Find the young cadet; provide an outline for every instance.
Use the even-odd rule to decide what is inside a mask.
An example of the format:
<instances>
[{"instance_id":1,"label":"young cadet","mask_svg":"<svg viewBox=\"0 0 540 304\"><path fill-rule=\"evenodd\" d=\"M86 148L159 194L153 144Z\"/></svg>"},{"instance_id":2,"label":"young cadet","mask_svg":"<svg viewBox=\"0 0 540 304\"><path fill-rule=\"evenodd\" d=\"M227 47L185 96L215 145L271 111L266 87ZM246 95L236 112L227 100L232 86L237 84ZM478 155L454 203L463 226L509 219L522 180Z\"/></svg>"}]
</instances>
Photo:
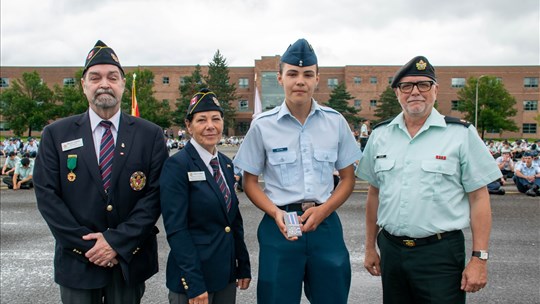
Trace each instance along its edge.
<instances>
[{"instance_id":1,"label":"young cadet","mask_svg":"<svg viewBox=\"0 0 540 304\"><path fill-rule=\"evenodd\" d=\"M260 249L257 294L258 303L300 303L303 282L306 296L313 303L347 303L351 274L349 255L344 242L341 223L335 210L343 204L352 192L355 181L353 163L363 155L356 143L348 124L341 114L330 108L321 106L312 97L319 80L317 58L313 49L305 39L299 39L285 51L282 57L277 78L285 93L285 99L282 105L261 114L254 120L234 160L235 165L244 171L244 190L251 201L265 213L257 231ZM302 223L302 236L288 238L284 218L285 212L295 212L299 215L298 221ZM333 177L334 168L338 170L341 178L334 192ZM264 190L259 186L258 177L264 175L265 186Z\"/></svg>"},{"instance_id":2,"label":"young cadet","mask_svg":"<svg viewBox=\"0 0 540 304\"><path fill-rule=\"evenodd\" d=\"M373 275L382 275L383 303L429 303L448 304L465 303L465 292L477 292L487 284L488 243L491 226L491 212L489 195L486 185L501 177L501 172L473 126L461 120L441 115L433 106L437 96L438 87L434 68L425 57L419 56L412 59L397 72L391 84L403 110L397 117L380 124L372 132L357 171L359 177L369 182L366 211L366 250L364 266ZM470 225L472 232L472 257L466 267L463 229ZM375 247L376 239L380 252L380 258Z\"/></svg>"}]
</instances>

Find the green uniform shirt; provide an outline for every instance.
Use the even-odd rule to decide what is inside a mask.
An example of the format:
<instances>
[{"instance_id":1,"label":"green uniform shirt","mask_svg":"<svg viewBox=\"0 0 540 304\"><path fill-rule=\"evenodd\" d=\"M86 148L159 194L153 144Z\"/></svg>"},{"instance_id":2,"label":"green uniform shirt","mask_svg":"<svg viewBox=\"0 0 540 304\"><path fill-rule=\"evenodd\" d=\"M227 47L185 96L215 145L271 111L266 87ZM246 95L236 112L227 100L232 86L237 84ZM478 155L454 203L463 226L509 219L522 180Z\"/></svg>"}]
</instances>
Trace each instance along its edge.
<instances>
[{"instance_id":1,"label":"green uniform shirt","mask_svg":"<svg viewBox=\"0 0 540 304\"><path fill-rule=\"evenodd\" d=\"M501 173L492 156L472 125L468 127L459 123L446 123L445 118L435 108L415 137L411 138L405 125L402 112L389 123L378 127L373 130L356 173L360 177L379 189L379 204L376 224L396 236L424 237L442 232L462 229L469 226L470 218L470 208L467 193L476 190L501 177Z\"/></svg>"}]
</instances>

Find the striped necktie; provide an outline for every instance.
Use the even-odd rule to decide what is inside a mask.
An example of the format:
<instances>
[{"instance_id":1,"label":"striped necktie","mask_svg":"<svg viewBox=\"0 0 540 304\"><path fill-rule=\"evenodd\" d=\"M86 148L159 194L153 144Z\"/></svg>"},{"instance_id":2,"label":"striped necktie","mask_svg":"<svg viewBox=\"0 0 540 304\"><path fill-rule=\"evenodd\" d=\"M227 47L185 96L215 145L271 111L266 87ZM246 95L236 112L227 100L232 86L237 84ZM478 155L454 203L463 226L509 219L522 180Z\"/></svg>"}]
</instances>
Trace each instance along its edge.
<instances>
[{"instance_id":1,"label":"striped necktie","mask_svg":"<svg viewBox=\"0 0 540 304\"><path fill-rule=\"evenodd\" d=\"M230 192L220 171L219 166L218 157L211 159L210 164L213 170L214 176L215 179L225 199L227 210L228 211L230 210L232 201Z\"/></svg>"},{"instance_id":2,"label":"striped necktie","mask_svg":"<svg viewBox=\"0 0 540 304\"><path fill-rule=\"evenodd\" d=\"M105 129L101 139L99 159L99 165L104 189L106 193L109 189L111 182L111 177L114 151L115 148L113 135L111 130L112 122L108 121L101 121L100 125Z\"/></svg>"}]
</instances>

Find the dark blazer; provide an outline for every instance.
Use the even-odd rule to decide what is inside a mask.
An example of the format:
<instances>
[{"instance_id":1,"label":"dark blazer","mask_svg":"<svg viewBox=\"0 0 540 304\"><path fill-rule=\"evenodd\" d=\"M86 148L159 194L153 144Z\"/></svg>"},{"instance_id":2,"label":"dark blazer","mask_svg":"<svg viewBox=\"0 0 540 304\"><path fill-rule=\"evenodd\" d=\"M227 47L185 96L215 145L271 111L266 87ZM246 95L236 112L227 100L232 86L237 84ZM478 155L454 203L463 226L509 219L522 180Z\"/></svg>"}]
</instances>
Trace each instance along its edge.
<instances>
[{"instance_id":1,"label":"dark blazer","mask_svg":"<svg viewBox=\"0 0 540 304\"><path fill-rule=\"evenodd\" d=\"M82 236L89 233L102 232L106 240L117 253L124 277L130 283L142 283L158 271L157 245L156 236L158 232L155 224L160 215L159 192L159 177L163 163L168 156L161 128L145 120L122 113L120 120L115 148L111 184L108 194L104 192L93 140L88 112L60 120L49 125L44 129L34 170L34 182L38 208L48 225L56 241L54 262L55 270L55 281L60 285L72 288L89 289L100 288L108 284L112 276L112 268L102 267L90 263L84 254L95 245L95 240L83 241ZM142 172L146 180L144 187L138 191L131 188L130 179L135 172ZM69 170L67 166L68 155L76 155L75 181L68 181ZM83 146L64 151L61 144L82 138Z\"/></svg>"},{"instance_id":2,"label":"dark blazer","mask_svg":"<svg viewBox=\"0 0 540 304\"><path fill-rule=\"evenodd\" d=\"M234 178L233 165L230 159L223 154L219 153L219 162L232 196L232 208L227 212L224 198L213 176L203 162L194 146L189 142L184 149L170 157L165 163L160 179L161 205L164 224L171 250L169 254L167 265L167 287L173 292L186 294L188 298L193 298L207 291L212 292L221 290L236 279L243 278L251 278L249 256L244 239L243 223L240 213L238 199L234 190ZM205 180L191 181L187 175L191 172L204 172Z\"/></svg>"}]
</instances>

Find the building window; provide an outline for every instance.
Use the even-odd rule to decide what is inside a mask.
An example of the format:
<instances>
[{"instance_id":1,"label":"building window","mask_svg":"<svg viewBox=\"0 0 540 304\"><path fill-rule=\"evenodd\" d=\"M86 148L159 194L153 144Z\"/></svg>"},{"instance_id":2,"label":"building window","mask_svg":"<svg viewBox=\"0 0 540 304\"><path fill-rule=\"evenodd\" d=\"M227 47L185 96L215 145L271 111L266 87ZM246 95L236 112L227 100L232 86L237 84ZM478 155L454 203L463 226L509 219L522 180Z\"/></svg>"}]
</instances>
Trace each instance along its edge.
<instances>
[{"instance_id":1,"label":"building window","mask_svg":"<svg viewBox=\"0 0 540 304\"><path fill-rule=\"evenodd\" d=\"M64 87L71 87L75 86L75 78L65 78L64 77L63 82Z\"/></svg>"},{"instance_id":2,"label":"building window","mask_svg":"<svg viewBox=\"0 0 540 304\"><path fill-rule=\"evenodd\" d=\"M249 88L249 79L247 78L239 78L238 82L239 84L239 88L240 88L244 89Z\"/></svg>"},{"instance_id":3,"label":"building window","mask_svg":"<svg viewBox=\"0 0 540 304\"><path fill-rule=\"evenodd\" d=\"M336 78L329 78L327 82L328 84L328 88L329 88L333 89L338 86L338 79Z\"/></svg>"},{"instance_id":4,"label":"building window","mask_svg":"<svg viewBox=\"0 0 540 304\"><path fill-rule=\"evenodd\" d=\"M524 111L537 111L538 109L538 101L536 100L530 100L526 101L523 101L523 107Z\"/></svg>"},{"instance_id":5,"label":"building window","mask_svg":"<svg viewBox=\"0 0 540 304\"><path fill-rule=\"evenodd\" d=\"M459 100L452 100L451 103L451 110L456 111L460 110L459 109L459 105L461 104L461 101Z\"/></svg>"},{"instance_id":6,"label":"building window","mask_svg":"<svg viewBox=\"0 0 540 304\"><path fill-rule=\"evenodd\" d=\"M376 107L377 105L377 100L370 100L370 107Z\"/></svg>"},{"instance_id":7,"label":"building window","mask_svg":"<svg viewBox=\"0 0 540 304\"><path fill-rule=\"evenodd\" d=\"M9 87L9 78L2 78L4 77L0 78L0 87L5 88L5 87Z\"/></svg>"},{"instance_id":8,"label":"building window","mask_svg":"<svg viewBox=\"0 0 540 304\"><path fill-rule=\"evenodd\" d=\"M373 84L377 84L378 82L378 81L377 77L372 77L374 76L370 77L370 83Z\"/></svg>"},{"instance_id":9,"label":"building window","mask_svg":"<svg viewBox=\"0 0 540 304\"><path fill-rule=\"evenodd\" d=\"M361 107L361 100L356 99L355 101L354 99L354 106L356 109L360 109Z\"/></svg>"},{"instance_id":10,"label":"building window","mask_svg":"<svg viewBox=\"0 0 540 304\"><path fill-rule=\"evenodd\" d=\"M179 83L181 84L179 85L185 85L185 78L184 77L180 77Z\"/></svg>"},{"instance_id":11,"label":"building window","mask_svg":"<svg viewBox=\"0 0 540 304\"><path fill-rule=\"evenodd\" d=\"M524 80L524 87L538 87L539 81L538 77L525 77Z\"/></svg>"},{"instance_id":12,"label":"building window","mask_svg":"<svg viewBox=\"0 0 540 304\"><path fill-rule=\"evenodd\" d=\"M248 100L239 100L238 103L238 111L241 112L245 112L249 110Z\"/></svg>"},{"instance_id":13,"label":"building window","mask_svg":"<svg viewBox=\"0 0 540 304\"><path fill-rule=\"evenodd\" d=\"M464 87L466 82L465 78L452 78L451 83L451 87L454 88L459 88Z\"/></svg>"},{"instance_id":14,"label":"building window","mask_svg":"<svg viewBox=\"0 0 540 304\"><path fill-rule=\"evenodd\" d=\"M168 76L164 76L163 78L162 76L162 84L169 84L169 78Z\"/></svg>"},{"instance_id":15,"label":"building window","mask_svg":"<svg viewBox=\"0 0 540 304\"><path fill-rule=\"evenodd\" d=\"M361 84L362 82L362 78L360 77L354 77L353 82L354 80L354 84Z\"/></svg>"},{"instance_id":16,"label":"building window","mask_svg":"<svg viewBox=\"0 0 540 304\"><path fill-rule=\"evenodd\" d=\"M524 123L522 129L524 134L536 134L537 132L537 124L535 123Z\"/></svg>"}]
</instances>

